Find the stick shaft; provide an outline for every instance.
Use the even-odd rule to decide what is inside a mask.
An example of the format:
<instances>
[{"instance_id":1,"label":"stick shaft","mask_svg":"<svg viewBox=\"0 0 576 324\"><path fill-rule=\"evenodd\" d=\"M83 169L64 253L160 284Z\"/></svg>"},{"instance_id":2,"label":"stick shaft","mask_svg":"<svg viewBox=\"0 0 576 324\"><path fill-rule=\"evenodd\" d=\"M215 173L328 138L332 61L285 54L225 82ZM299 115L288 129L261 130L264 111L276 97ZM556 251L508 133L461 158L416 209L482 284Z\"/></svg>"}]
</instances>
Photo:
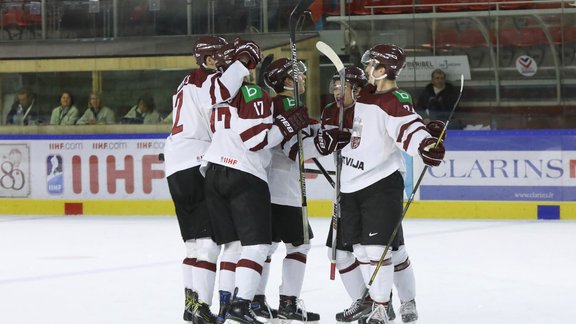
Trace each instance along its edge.
<instances>
[{"instance_id":1,"label":"stick shaft","mask_svg":"<svg viewBox=\"0 0 576 324\"><path fill-rule=\"evenodd\" d=\"M295 107L300 107L299 88L299 76L298 63L296 49L296 29L298 20L305 10L309 7L313 0L300 0L292 12L289 19L290 40L291 56L293 67L294 93ZM309 236L308 215L307 204L306 185L304 175L304 155L302 131L297 132L297 139L299 148L298 152L299 174L301 190L302 212L303 234L303 238L304 244L309 244Z\"/></svg>"}]
</instances>

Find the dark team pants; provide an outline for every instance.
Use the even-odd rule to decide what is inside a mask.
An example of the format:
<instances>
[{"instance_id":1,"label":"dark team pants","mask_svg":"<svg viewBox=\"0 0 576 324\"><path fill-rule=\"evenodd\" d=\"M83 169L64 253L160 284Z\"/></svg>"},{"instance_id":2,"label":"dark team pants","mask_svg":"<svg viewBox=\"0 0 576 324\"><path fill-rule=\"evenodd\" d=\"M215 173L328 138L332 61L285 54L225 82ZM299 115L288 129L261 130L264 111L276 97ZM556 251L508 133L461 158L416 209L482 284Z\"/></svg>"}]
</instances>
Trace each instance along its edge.
<instances>
[{"instance_id":1,"label":"dark team pants","mask_svg":"<svg viewBox=\"0 0 576 324\"><path fill-rule=\"evenodd\" d=\"M336 249L344 251L353 252L353 248L352 245L345 245L342 240L342 236L340 233L342 230L340 226L340 220L338 220L337 231L336 229L337 236L336 245ZM404 242L403 229L402 225L400 225L399 229L394 239L391 247L393 251L397 251L399 247L405 244ZM328 234L326 242L326 246L331 249L332 245L332 223L331 221Z\"/></svg>"},{"instance_id":2,"label":"dark team pants","mask_svg":"<svg viewBox=\"0 0 576 324\"><path fill-rule=\"evenodd\" d=\"M204 187L204 179L199 170L199 166L179 171L167 177L168 187L173 200L180 229L183 240L211 237L212 233L205 200Z\"/></svg>"},{"instance_id":3,"label":"dark team pants","mask_svg":"<svg viewBox=\"0 0 576 324\"><path fill-rule=\"evenodd\" d=\"M274 204L272 204L272 242L280 242L289 243L294 246L298 246L304 244L303 226L302 211L302 207L297 207ZM313 234L312 229L308 223L309 240L313 238Z\"/></svg>"},{"instance_id":4,"label":"dark team pants","mask_svg":"<svg viewBox=\"0 0 576 324\"><path fill-rule=\"evenodd\" d=\"M399 221L402 215L403 209L403 198L404 182L400 172L397 171L389 176L367 187L352 193L341 193L341 226L342 243L346 246L351 246L358 243L365 245L386 245L396 225Z\"/></svg>"},{"instance_id":5,"label":"dark team pants","mask_svg":"<svg viewBox=\"0 0 576 324\"><path fill-rule=\"evenodd\" d=\"M248 173L216 164L209 163L206 173L205 184L206 199L215 240L219 245L239 240L243 246L261 244L271 244L271 210L270 195L267 183L261 179Z\"/></svg>"}]
</instances>

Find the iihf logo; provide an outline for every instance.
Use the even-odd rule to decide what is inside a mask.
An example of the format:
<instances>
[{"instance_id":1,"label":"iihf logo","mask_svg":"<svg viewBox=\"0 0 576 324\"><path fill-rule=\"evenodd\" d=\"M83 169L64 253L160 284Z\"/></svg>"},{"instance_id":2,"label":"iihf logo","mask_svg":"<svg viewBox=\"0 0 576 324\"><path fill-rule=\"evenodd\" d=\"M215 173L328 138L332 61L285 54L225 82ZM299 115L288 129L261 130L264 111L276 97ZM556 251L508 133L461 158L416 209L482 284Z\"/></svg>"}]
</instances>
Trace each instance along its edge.
<instances>
[{"instance_id":1,"label":"iihf logo","mask_svg":"<svg viewBox=\"0 0 576 324\"><path fill-rule=\"evenodd\" d=\"M59 155L49 155L47 158L47 189L48 193L53 194L63 194L63 158Z\"/></svg>"}]
</instances>

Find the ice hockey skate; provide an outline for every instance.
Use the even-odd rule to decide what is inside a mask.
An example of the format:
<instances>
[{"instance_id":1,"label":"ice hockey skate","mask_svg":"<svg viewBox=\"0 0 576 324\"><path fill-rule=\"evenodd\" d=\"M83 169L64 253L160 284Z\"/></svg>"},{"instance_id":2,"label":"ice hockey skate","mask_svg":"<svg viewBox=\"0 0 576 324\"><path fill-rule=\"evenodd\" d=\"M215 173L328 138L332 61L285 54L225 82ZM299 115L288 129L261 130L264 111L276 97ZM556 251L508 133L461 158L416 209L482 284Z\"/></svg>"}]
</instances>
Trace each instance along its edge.
<instances>
[{"instance_id":1,"label":"ice hockey skate","mask_svg":"<svg viewBox=\"0 0 576 324\"><path fill-rule=\"evenodd\" d=\"M191 321L195 324L217 324L216 317L211 313L210 308L206 303L202 302L197 302L199 303L196 303L193 309L193 316Z\"/></svg>"},{"instance_id":2,"label":"ice hockey skate","mask_svg":"<svg viewBox=\"0 0 576 324\"><path fill-rule=\"evenodd\" d=\"M336 321L340 323L345 323L357 321L368 315L372 310L372 301L368 300L358 299L347 309L342 312L336 314Z\"/></svg>"},{"instance_id":3,"label":"ice hockey skate","mask_svg":"<svg viewBox=\"0 0 576 324\"><path fill-rule=\"evenodd\" d=\"M404 323L416 323L418 316L415 300L410 300L412 301L404 302L402 303L399 311L401 315L403 324Z\"/></svg>"},{"instance_id":4,"label":"ice hockey skate","mask_svg":"<svg viewBox=\"0 0 576 324\"><path fill-rule=\"evenodd\" d=\"M387 313L388 311L388 305L378 304L373 304L372 310L370 314L366 317L366 323L369 324L386 324L390 323L388 319Z\"/></svg>"},{"instance_id":5,"label":"ice hockey skate","mask_svg":"<svg viewBox=\"0 0 576 324\"><path fill-rule=\"evenodd\" d=\"M226 321L224 322L227 324L264 324L256 318L256 314L252 310L250 305L251 301L247 299L235 298L230 305L228 310L225 316Z\"/></svg>"},{"instance_id":6,"label":"ice hockey skate","mask_svg":"<svg viewBox=\"0 0 576 324\"><path fill-rule=\"evenodd\" d=\"M388 303L387 312L388 320L391 321L395 320L396 316L393 306L392 301L392 295L391 293L390 300Z\"/></svg>"},{"instance_id":7,"label":"ice hockey skate","mask_svg":"<svg viewBox=\"0 0 576 324\"><path fill-rule=\"evenodd\" d=\"M307 312L302 301L294 296L290 296L280 295L280 304L278 310L278 315L279 323L285 324L290 323L293 321L304 323L317 323L320 319L320 315L316 313L311 312Z\"/></svg>"},{"instance_id":8,"label":"ice hockey skate","mask_svg":"<svg viewBox=\"0 0 576 324\"><path fill-rule=\"evenodd\" d=\"M209 305L203 302L199 301L197 293L187 288L185 290L185 311L183 317L184 321L191 322L195 324L216 324L216 317L211 313Z\"/></svg>"},{"instance_id":9,"label":"ice hockey skate","mask_svg":"<svg viewBox=\"0 0 576 324\"><path fill-rule=\"evenodd\" d=\"M256 315L258 320L265 323L277 323L277 316L278 312L276 309L272 309L267 303L265 295L255 295L255 296L251 304L251 308Z\"/></svg>"},{"instance_id":10,"label":"ice hockey skate","mask_svg":"<svg viewBox=\"0 0 576 324\"><path fill-rule=\"evenodd\" d=\"M185 288L185 310L183 316L184 321L192 321L193 315L193 308L194 306L197 302L197 297L198 299L197 293L188 288Z\"/></svg>"},{"instance_id":11,"label":"ice hockey skate","mask_svg":"<svg viewBox=\"0 0 576 324\"><path fill-rule=\"evenodd\" d=\"M219 292L220 306L216 321L217 324L224 324L225 320L226 320L225 316L227 311L228 311L230 305L231 293L227 291L224 291L220 290Z\"/></svg>"}]
</instances>

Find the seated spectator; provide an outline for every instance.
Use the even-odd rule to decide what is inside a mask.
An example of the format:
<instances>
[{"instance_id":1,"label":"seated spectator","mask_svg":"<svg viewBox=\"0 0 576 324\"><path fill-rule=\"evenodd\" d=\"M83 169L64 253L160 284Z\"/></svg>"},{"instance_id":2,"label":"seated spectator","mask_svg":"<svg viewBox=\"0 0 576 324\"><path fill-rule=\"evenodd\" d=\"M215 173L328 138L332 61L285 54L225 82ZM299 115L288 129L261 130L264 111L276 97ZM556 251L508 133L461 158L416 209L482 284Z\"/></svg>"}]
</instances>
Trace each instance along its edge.
<instances>
[{"instance_id":1,"label":"seated spectator","mask_svg":"<svg viewBox=\"0 0 576 324\"><path fill-rule=\"evenodd\" d=\"M37 125L43 123L40 107L36 102L36 96L29 87L23 87L17 93L17 97L10 110L7 115L6 124L13 125Z\"/></svg>"},{"instance_id":2,"label":"seated spectator","mask_svg":"<svg viewBox=\"0 0 576 324\"><path fill-rule=\"evenodd\" d=\"M115 124L115 115L113 110L108 107L103 106L101 96L94 92L90 94L88 108L82 116L77 122L76 125L95 124Z\"/></svg>"},{"instance_id":3,"label":"seated spectator","mask_svg":"<svg viewBox=\"0 0 576 324\"><path fill-rule=\"evenodd\" d=\"M73 97L70 92L65 91L61 93L60 102L60 106L53 108L50 121L50 125L75 125L79 117L79 112L74 103Z\"/></svg>"},{"instance_id":4,"label":"seated spectator","mask_svg":"<svg viewBox=\"0 0 576 324\"><path fill-rule=\"evenodd\" d=\"M173 123L172 116L172 112L170 112L167 116L162 119L161 122L163 124L171 124Z\"/></svg>"},{"instance_id":5,"label":"seated spectator","mask_svg":"<svg viewBox=\"0 0 576 324\"><path fill-rule=\"evenodd\" d=\"M459 90L450 83L446 81L446 75L444 71L440 69L435 69L431 74L431 83L428 84L418 98L416 105L416 110L423 118L425 122L432 120L446 120L451 112L458 97ZM460 121L454 120L450 125L452 129L456 128L460 128Z\"/></svg>"},{"instance_id":6,"label":"seated spectator","mask_svg":"<svg viewBox=\"0 0 576 324\"><path fill-rule=\"evenodd\" d=\"M155 111L155 103L153 97L145 95L137 99L137 104L133 106L125 116L121 119L121 123L126 124L156 124L160 123L161 118L159 113Z\"/></svg>"}]
</instances>

